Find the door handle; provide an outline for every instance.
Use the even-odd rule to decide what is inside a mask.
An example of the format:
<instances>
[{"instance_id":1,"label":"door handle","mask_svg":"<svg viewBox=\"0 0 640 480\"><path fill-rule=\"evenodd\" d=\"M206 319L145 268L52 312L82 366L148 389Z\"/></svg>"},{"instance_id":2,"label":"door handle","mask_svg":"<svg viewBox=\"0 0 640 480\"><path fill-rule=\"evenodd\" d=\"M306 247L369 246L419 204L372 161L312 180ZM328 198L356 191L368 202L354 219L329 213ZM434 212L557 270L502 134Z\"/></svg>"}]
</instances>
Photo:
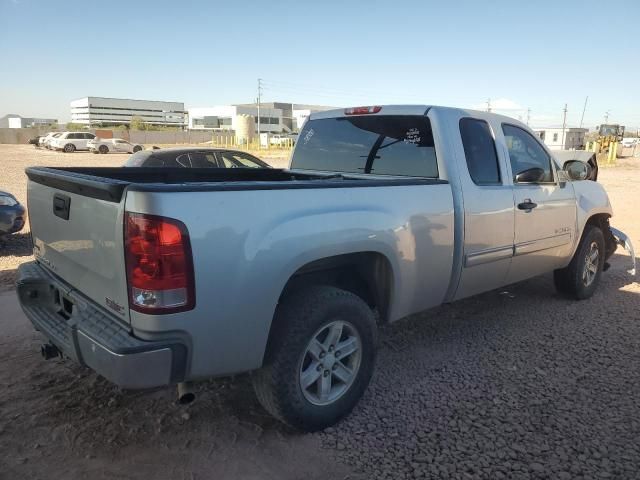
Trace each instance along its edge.
<instances>
[{"instance_id":1,"label":"door handle","mask_svg":"<svg viewBox=\"0 0 640 480\"><path fill-rule=\"evenodd\" d=\"M518 209L523 210L530 212L532 209L537 207L537 204L531 201L531 199L526 199L521 203L517 204Z\"/></svg>"}]
</instances>

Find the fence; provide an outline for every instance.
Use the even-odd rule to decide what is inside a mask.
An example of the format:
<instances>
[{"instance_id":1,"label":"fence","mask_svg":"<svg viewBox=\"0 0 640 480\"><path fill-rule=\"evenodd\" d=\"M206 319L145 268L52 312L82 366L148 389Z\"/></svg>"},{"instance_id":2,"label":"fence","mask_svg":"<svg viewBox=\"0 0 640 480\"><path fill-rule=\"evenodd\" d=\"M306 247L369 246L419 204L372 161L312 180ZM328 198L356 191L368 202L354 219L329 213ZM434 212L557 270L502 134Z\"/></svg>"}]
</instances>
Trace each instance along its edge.
<instances>
[{"instance_id":1,"label":"fence","mask_svg":"<svg viewBox=\"0 0 640 480\"><path fill-rule=\"evenodd\" d=\"M287 152L293 148L293 141L289 139L279 139L276 145L268 143L261 146L257 137L249 142L236 136L234 131L149 131L127 130L112 130L113 138L121 138L131 142L145 145L182 144L191 144L210 143L213 147L224 148L238 148L252 150L271 150ZM8 128L0 128L0 144L26 144L30 138L48 133L51 128L24 128L20 129ZM107 137L106 129L100 129L97 133ZM91 131L96 133L96 129Z\"/></svg>"}]
</instances>

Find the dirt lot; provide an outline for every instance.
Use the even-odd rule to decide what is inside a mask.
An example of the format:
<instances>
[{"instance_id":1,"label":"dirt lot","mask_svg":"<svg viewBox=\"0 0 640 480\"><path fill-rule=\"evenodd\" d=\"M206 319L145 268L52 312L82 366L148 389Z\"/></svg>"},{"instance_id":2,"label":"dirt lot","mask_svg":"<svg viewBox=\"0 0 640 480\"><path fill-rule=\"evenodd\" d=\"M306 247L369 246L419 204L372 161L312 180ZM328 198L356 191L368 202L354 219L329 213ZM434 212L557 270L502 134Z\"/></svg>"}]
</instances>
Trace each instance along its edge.
<instances>
[{"instance_id":1,"label":"dirt lot","mask_svg":"<svg viewBox=\"0 0 640 480\"><path fill-rule=\"evenodd\" d=\"M579 303L556 295L549 275L420 314L383 329L377 371L366 395L350 416L334 428L312 435L301 435L277 424L258 405L246 376L198 384L198 401L187 407L175 406L173 389L124 393L90 372L64 361L43 361L37 351L41 339L27 324L11 291L0 293L0 321L4 330L0 346L0 478L147 478L196 479L401 478L570 479L605 478L636 479L640 468L640 286L626 272L630 257L619 249L594 298ZM0 145L0 188L12 191L25 200L23 169L28 164L119 164L125 157L34 153L31 148ZM637 209L640 170L634 160L601 171L601 179L609 193L616 215L613 223L627 233L640 247L640 224ZM12 270L30 254L19 237L0 249L0 271Z\"/></svg>"}]
</instances>

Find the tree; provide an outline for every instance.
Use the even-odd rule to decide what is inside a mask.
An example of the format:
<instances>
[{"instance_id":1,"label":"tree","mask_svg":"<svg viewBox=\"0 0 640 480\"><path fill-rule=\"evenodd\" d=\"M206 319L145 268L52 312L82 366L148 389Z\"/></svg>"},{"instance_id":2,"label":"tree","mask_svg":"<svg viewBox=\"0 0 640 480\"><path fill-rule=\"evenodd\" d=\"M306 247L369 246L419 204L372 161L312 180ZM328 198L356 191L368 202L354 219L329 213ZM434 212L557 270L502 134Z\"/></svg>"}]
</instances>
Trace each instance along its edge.
<instances>
[{"instance_id":1,"label":"tree","mask_svg":"<svg viewBox=\"0 0 640 480\"><path fill-rule=\"evenodd\" d=\"M68 122L67 124L66 122L66 130L71 131L76 131L85 129L86 127L85 125L72 122Z\"/></svg>"},{"instance_id":2,"label":"tree","mask_svg":"<svg viewBox=\"0 0 640 480\"><path fill-rule=\"evenodd\" d=\"M137 116L133 116L131 119L130 124L130 129L133 130L148 130L148 126L141 117Z\"/></svg>"}]
</instances>

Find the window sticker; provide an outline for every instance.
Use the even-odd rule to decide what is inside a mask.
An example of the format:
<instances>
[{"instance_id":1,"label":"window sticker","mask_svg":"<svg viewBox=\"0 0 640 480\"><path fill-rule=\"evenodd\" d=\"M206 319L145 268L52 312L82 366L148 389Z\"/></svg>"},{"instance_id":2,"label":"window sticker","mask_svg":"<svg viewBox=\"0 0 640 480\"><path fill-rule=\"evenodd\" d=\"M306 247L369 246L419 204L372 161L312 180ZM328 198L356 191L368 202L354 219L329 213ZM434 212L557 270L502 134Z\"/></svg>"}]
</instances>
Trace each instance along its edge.
<instances>
[{"instance_id":1,"label":"window sticker","mask_svg":"<svg viewBox=\"0 0 640 480\"><path fill-rule=\"evenodd\" d=\"M310 141L314 134L315 133L313 128L311 128L306 134L304 138L304 143L305 145Z\"/></svg>"},{"instance_id":2,"label":"window sticker","mask_svg":"<svg viewBox=\"0 0 640 480\"><path fill-rule=\"evenodd\" d=\"M413 127L408 130L405 134L404 142L410 144L418 144L421 142L421 138L419 129L415 127Z\"/></svg>"}]
</instances>

